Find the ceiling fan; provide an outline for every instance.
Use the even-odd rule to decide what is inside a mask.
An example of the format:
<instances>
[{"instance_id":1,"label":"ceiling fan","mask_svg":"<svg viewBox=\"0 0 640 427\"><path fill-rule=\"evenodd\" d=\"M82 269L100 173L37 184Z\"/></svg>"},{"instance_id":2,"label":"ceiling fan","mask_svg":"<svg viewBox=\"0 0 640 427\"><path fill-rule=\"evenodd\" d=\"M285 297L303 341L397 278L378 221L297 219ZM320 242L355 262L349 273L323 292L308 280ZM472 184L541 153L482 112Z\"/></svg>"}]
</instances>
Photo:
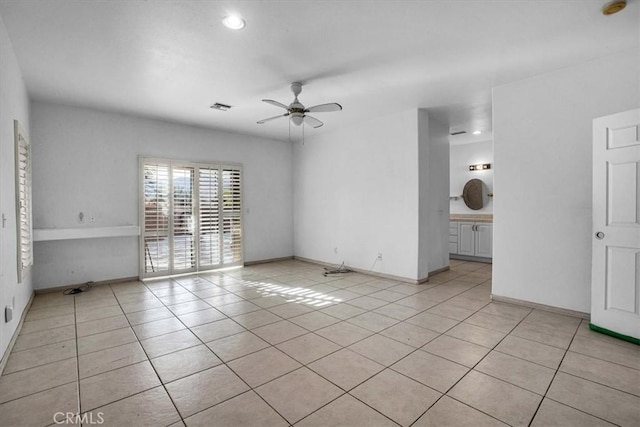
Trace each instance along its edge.
<instances>
[{"instance_id":1,"label":"ceiling fan","mask_svg":"<svg viewBox=\"0 0 640 427\"><path fill-rule=\"evenodd\" d=\"M332 103L322 104L307 108L306 109L302 103L300 103L297 97L301 92L303 83L295 82L291 84L291 89L294 95L294 100L289 106L273 100L267 99L263 99L262 101L275 106L285 109L287 112L284 114L272 117L258 121L257 123L260 124L282 117L290 117L290 122L299 127L303 122L306 124L316 128L322 127L324 123L306 113L328 112L338 111L342 110L342 106L337 103Z\"/></svg>"}]
</instances>

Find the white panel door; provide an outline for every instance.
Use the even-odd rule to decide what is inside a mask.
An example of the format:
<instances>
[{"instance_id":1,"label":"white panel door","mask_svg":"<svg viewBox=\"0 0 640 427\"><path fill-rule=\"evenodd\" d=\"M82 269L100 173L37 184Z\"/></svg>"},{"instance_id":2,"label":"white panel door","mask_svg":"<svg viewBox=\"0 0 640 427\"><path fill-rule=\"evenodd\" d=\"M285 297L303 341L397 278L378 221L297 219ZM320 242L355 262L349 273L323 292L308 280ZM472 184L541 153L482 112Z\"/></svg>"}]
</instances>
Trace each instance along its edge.
<instances>
[{"instance_id":1,"label":"white panel door","mask_svg":"<svg viewBox=\"0 0 640 427\"><path fill-rule=\"evenodd\" d=\"M458 243L458 254L461 255L474 256L475 252L475 241L474 222L459 222Z\"/></svg>"},{"instance_id":2,"label":"white panel door","mask_svg":"<svg viewBox=\"0 0 640 427\"><path fill-rule=\"evenodd\" d=\"M492 258L492 224L488 223L477 223L475 226L475 256L480 257L488 258Z\"/></svg>"},{"instance_id":3,"label":"white panel door","mask_svg":"<svg viewBox=\"0 0 640 427\"><path fill-rule=\"evenodd\" d=\"M595 119L593 123L593 219L591 324L602 329L636 339L640 339L640 109Z\"/></svg>"}]
</instances>

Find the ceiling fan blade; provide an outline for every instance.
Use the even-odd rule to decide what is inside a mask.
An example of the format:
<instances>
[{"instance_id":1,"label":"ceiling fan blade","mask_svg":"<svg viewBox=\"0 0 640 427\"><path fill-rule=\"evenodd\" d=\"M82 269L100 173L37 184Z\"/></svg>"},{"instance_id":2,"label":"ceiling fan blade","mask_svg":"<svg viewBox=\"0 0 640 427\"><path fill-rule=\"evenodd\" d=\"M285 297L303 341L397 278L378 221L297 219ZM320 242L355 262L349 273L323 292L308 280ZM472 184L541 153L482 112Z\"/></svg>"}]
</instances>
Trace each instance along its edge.
<instances>
[{"instance_id":1,"label":"ceiling fan blade","mask_svg":"<svg viewBox=\"0 0 640 427\"><path fill-rule=\"evenodd\" d=\"M308 125L312 126L314 128L318 128L322 126L323 126L323 122L322 122L312 116L306 115L304 117L304 122Z\"/></svg>"},{"instance_id":2,"label":"ceiling fan blade","mask_svg":"<svg viewBox=\"0 0 640 427\"><path fill-rule=\"evenodd\" d=\"M305 110L305 112L327 112L340 111L342 110L342 106L340 104L336 103L328 103L326 104L322 104L310 107Z\"/></svg>"},{"instance_id":3,"label":"ceiling fan blade","mask_svg":"<svg viewBox=\"0 0 640 427\"><path fill-rule=\"evenodd\" d=\"M263 99L262 101L269 104L288 110L288 106L276 101L268 99Z\"/></svg>"},{"instance_id":4,"label":"ceiling fan blade","mask_svg":"<svg viewBox=\"0 0 640 427\"><path fill-rule=\"evenodd\" d=\"M273 120L278 118L283 117L289 116L289 113L285 113L285 114L272 117L258 121L257 124L264 124L265 122Z\"/></svg>"}]
</instances>

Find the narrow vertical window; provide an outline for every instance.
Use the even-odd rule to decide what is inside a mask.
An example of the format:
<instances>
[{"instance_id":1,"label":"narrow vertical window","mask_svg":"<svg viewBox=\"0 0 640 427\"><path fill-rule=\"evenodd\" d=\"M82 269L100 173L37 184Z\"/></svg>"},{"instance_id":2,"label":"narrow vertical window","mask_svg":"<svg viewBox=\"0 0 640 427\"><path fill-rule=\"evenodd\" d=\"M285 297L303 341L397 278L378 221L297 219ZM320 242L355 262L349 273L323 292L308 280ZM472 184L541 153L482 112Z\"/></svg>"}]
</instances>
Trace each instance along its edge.
<instances>
[{"instance_id":1,"label":"narrow vertical window","mask_svg":"<svg viewBox=\"0 0 640 427\"><path fill-rule=\"evenodd\" d=\"M31 163L31 155L30 146L26 134L17 120L14 120L15 153L16 189L16 213L17 219L16 223L17 235L17 252L18 282L23 282L28 270L33 263L32 238L32 221L31 202L32 198Z\"/></svg>"}]
</instances>

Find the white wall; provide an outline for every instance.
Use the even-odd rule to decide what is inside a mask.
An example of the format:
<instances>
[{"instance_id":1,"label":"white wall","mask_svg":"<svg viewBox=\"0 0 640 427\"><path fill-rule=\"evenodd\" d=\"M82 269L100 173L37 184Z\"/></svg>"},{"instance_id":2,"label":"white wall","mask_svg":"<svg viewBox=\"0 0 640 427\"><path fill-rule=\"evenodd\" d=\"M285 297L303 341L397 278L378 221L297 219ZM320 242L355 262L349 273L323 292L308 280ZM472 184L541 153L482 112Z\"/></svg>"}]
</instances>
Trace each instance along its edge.
<instances>
[{"instance_id":1,"label":"white wall","mask_svg":"<svg viewBox=\"0 0 640 427\"><path fill-rule=\"evenodd\" d=\"M493 294L584 312L590 312L592 213L592 119L598 117L638 107L640 103L640 76L638 52L633 50L496 88L493 92L493 117L495 170Z\"/></svg>"},{"instance_id":2,"label":"white wall","mask_svg":"<svg viewBox=\"0 0 640 427\"><path fill-rule=\"evenodd\" d=\"M20 320L20 318L33 291L31 274L27 274L22 283L17 283L16 211L14 133L14 119L18 119L26 133L30 137L30 118L28 97L22 75L9 38L3 23L0 17L0 211L5 215L6 223L4 227L0 226L0 358L4 354ZM12 305L15 297L13 321L5 324L4 315L4 307Z\"/></svg>"},{"instance_id":3,"label":"white wall","mask_svg":"<svg viewBox=\"0 0 640 427\"><path fill-rule=\"evenodd\" d=\"M32 105L34 186L34 228L63 228L72 227L138 225L138 155L190 160L238 163L243 164L244 230L244 262L293 256L292 219L292 147L289 143L87 109L34 101ZM35 288L43 288L138 275L138 239L134 237L40 242L35 244ZM95 223L79 224L78 213L83 212L86 218L95 217Z\"/></svg>"},{"instance_id":4,"label":"white wall","mask_svg":"<svg viewBox=\"0 0 640 427\"><path fill-rule=\"evenodd\" d=\"M365 270L371 269L379 252L383 254L383 261L376 263L372 271L412 279L417 279L418 241L418 116L416 109L390 115L336 131L325 129L318 136L310 136L311 131L307 131L305 144L296 143L294 150L294 251L297 256L324 262L339 264L344 261L346 265Z\"/></svg>"},{"instance_id":5,"label":"white wall","mask_svg":"<svg viewBox=\"0 0 640 427\"><path fill-rule=\"evenodd\" d=\"M439 122L430 117L427 110L418 110L419 129L419 256L417 278L423 279L428 277L428 273L445 268L449 266L449 204L448 200L449 190L449 129L447 125Z\"/></svg>"},{"instance_id":6,"label":"white wall","mask_svg":"<svg viewBox=\"0 0 640 427\"><path fill-rule=\"evenodd\" d=\"M450 196L460 196L466 183L472 179L480 179L485 183L487 192L493 192L493 179L495 166L493 159L493 141L486 141L455 145L450 145ZM468 208L462 199L454 200L450 200L450 209L451 213L476 213L489 214L493 212L493 199L485 197L486 202L482 209L478 210L472 210ZM469 171L469 165L480 163L492 163L492 169L479 171Z\"/></svg>"}]
</instances>

